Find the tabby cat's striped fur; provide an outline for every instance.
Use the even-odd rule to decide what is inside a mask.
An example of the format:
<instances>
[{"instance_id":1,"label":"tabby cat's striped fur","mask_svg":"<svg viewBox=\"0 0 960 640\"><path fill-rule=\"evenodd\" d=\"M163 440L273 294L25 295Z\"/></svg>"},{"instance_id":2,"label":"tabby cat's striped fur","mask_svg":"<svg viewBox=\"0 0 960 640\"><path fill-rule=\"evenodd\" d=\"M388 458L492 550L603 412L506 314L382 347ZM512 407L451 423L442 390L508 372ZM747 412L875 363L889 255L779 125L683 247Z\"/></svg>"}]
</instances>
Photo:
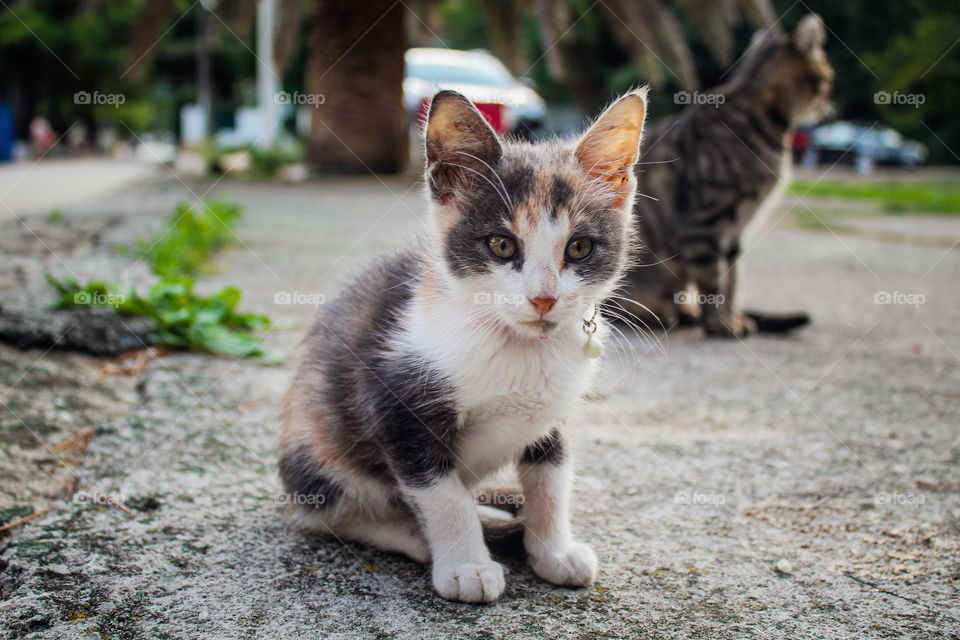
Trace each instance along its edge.
<instances>
[{"instance_id":1,"label":"tabby cat's striped fur","mask_svg":"<svg viewBox=\"0 0 960 640\"><path fill-rule=\"evenodd\" d=\"M796 124L821 113L827 105L834 74L823 51L824 27L818 15L804 17L793 35L775 29L759 33L727 83L710 92L724 97L691 105L677 116L649 127L644 162L637 168L638 192L647 196L636 199L635 215L644 247L643 257L629 274L624 294L648 309L625 302L639 316L654 313L667 328L682 320L685 304L690 298L688 287L696 287L700 319L708 335L741 335L755 328L754 320L734 311L735 264L741 249L741 237L748 222L775 199L778 184L782 184L789 151L789 132Z\"/></svg>"}]
</instances>

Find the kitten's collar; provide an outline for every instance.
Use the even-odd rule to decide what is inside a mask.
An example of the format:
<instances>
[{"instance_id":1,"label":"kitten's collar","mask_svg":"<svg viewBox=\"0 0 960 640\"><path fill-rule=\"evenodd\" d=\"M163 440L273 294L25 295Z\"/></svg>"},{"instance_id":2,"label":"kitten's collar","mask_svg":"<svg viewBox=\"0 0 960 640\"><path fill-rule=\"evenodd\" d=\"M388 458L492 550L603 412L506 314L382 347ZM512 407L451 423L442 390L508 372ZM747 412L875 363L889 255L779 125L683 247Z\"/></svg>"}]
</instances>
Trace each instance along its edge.
<instances>
[{"instance_id":1,"label":"kitten's collar","mask_svg":"<svg viewBox=\"0 0 960 640\"><path fill-rule=\"evenodd\" d=\"M603 346L595 336L598 328L596 320L598 313L598 305L593 304L592 312L583 320L582 329L587 337L586 341L583 346L583 351L585 356L590 359L594 359L599 358L603 351Z\"/></svg>"}]
</instances>

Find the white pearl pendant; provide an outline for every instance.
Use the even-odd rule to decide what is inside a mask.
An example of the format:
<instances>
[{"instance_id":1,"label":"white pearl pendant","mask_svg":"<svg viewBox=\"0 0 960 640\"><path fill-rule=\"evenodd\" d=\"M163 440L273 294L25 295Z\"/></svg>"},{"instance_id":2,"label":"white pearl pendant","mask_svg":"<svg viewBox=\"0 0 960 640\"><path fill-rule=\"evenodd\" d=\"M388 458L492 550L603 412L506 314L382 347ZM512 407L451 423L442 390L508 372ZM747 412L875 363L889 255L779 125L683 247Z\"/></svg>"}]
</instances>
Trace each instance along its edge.
<instances>
[{"instance_id":1,"label":"white pearl pendant","mask_svg":"<svg viewBox=\"0 0 960 640\"><path fill-rule=\"evenodd\" d=\"M593 334L590 334L587 340L583 346L583 351L586 357L590 359L597 359L603 354L603 345L595 338Z\"/></svg>"}]
</instances>

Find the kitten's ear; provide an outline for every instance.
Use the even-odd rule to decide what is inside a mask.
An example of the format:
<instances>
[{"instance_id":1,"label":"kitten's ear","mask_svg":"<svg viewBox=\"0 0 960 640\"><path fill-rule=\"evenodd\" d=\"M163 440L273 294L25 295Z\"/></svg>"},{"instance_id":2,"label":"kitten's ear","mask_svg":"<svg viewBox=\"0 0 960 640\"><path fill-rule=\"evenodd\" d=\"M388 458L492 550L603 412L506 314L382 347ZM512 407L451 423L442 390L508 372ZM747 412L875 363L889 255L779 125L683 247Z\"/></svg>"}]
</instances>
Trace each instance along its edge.
<instances>
[{"instance_id":1,"label":"kitten's ear","mask_svg":"<svg viewBox=\"0 0 960 640\"><path fill-rule=\"evenodd\" d=\"M646 112L647 89L645 87L625 94L606 110L583 136L576 150L577 161L590 178L599 181L615 194L614 207L623 207L631 201L636 184L633 170L639 156L639 149Z\"/></svg>"},{"instance_id":2,"label":"kitten's ear","mask_svg":"<svg viewBox=\"0 0 960 640\"><path fill-rule=\"evenodd\" d=\"M502 148L498 137L482 115L470 101L457 92L445 90L434 95L429 111L425 138L427 165L426 172L432 196L438 203L445 204L459 191L470 188L475 181L483 178L500 159Z\"/></svg>"},{"instance_id":3,"label":"kitten's ear","mask_svg":"<svg viewBox=\"0 0 960 640\"><path fill-rule=\"evenodd\" d=\"M825 26L819 15L812 13L805 16L798 25L793 37L795 47L803 54L809 57L813 56L815 50L823 48L826 38Z\"/></svg>"}]
</instances>

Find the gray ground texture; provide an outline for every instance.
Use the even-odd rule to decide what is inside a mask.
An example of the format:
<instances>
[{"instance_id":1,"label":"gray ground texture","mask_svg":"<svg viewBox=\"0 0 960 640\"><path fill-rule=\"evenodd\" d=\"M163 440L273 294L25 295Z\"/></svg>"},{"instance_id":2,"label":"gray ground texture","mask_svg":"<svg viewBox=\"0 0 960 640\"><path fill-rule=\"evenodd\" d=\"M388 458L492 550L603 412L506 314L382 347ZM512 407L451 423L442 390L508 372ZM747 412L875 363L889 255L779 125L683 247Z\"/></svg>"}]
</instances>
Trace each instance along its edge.
<instances>
[{"instance_id":1,"label":"gray ground texture","mask_svg":"<svg viewBox=\"0 0 960 640\"><path fill-rule=\"evenodd\" d=\"M267 340L291 355L281 367L191 354L112 361L60 350L0 348L0 523L49 507L45 514L0 534L0 634L5 638L773 638L956 638L960 627L960 384L958 290L960 220L940 217L878 218L855 216L838 232L791 226L792 212L809 204L787 199L746 254L741 278L743 307L775 311L808 310L815 324L792 337L705 341L693 330L609 344L602 375L575 426L578 467L574 529L597 550L601 568L597 584L583 591L555 588L538 580L520 560L508 560L508 587L502 599L488 607L445 602L432 593L427 567L358 545L305 536L285 526L275 465L278 403L292 375L298 341L316 311L314 304L275 304L281 292L331 297L362 258L415 232L424 209L420 187L407 179L327 180L296 186L234 182L188 184L160 178L67 210L59 223L39 214L3 222L0 231L0 306L42 308L53 300L43 274L97 276L141 287L151 279L145 267L114 248L155 231L176 201L211 190L242 202L247 212L237 231L243 243L218 255L202 290L235 283L245 290L244 308L269 313L279 326ZM922 304L874 304L878 292L924 295ZM87 432L90 446L56 446Z\"/></svg>"}]
</instances>

